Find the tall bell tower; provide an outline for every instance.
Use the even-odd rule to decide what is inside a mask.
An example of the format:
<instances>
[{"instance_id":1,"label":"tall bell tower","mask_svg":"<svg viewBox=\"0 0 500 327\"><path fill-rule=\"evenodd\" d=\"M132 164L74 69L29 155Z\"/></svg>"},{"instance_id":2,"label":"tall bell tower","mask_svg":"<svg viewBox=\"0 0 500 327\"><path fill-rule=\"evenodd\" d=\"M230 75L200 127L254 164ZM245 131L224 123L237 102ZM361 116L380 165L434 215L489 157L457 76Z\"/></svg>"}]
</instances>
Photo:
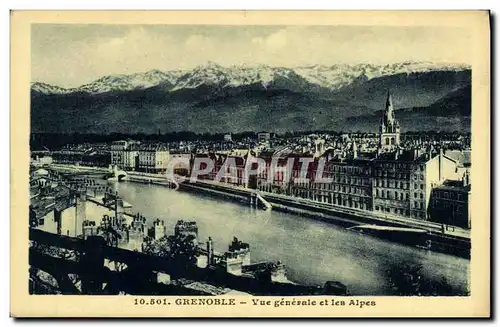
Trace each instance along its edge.
<instances>
[{"instance_id":1,"label":"tall bell tower","mask_svg":"<svg viewBox=\"0 0 500 327\"><path fill-rule=\"evenodd\" d=\"M395 149L399 146L400 142L400 129L399 122L395 119L392 100L392 95L388 90L387 96L384 114L381 120L381 124L379 130L379 148L383 151L391 151Z\"/></svg>"}]
</instances>

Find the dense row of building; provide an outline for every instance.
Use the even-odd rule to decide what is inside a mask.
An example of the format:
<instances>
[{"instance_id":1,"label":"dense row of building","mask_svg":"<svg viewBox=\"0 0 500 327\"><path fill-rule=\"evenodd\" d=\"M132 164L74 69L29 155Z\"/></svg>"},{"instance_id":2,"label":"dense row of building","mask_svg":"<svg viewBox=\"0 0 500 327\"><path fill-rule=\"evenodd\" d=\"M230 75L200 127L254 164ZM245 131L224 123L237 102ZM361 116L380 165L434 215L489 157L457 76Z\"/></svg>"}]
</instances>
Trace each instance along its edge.
<instances>
[{"instance_id":1,"label":"dense row of building","mask_svg":"<svg viewBox=\"0 0 500 327\"><path fill-rule=\"evenodd\" d=\"M237 186L257 189L263 192L275 193L353 209L373 211L410 218L434 221L469 228L471 224L469 202L470 192L470 179L467 165L448 154L442 148L430 146L404 149L400 146L400 127L394 116L391 96L388 95L386 106L379 133L379 146L375 152L360 152L354 139L347 152L324 148L324 142L315 142L316 148L310 162L301 161L302 156L283 149L257 153L251 151L239 156L208 154L199 154L198 157L211 157L214 163L212 171L198 178L217 180ZM265 162L265 167L255 176L249 173L248 161L257 156ZM318 182L318 177L329 180ZM207 166L201 166L196 168L203 170ZM223 164L227 161L231 161L232 165ZM325 165L319 170L322 161ZM309 165L303 170L303 164Z\"/></svg>"}]
</instances>

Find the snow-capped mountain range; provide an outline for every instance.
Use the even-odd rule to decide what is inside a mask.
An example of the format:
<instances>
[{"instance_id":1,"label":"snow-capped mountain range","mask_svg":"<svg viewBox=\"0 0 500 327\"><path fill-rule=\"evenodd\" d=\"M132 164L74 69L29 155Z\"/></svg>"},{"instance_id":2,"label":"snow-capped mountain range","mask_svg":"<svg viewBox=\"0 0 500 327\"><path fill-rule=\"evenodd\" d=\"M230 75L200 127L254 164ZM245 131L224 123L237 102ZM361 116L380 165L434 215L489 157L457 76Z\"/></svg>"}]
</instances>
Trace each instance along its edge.
<instances>
[{"instance_id":1,"label":"snow-capped mountain range","mask_svg":"<svg viewBox=\"0 0 500 327\"><path fill-rule=\"evenodd\" d=\"M171 71L152 70L144 73L125 74L105 76L94 81L76 88L65 88L40 82L33 82L30 90L43 94L60 94L77 93L96 94L145 89L161 85L171 92L184 89L194 89L203 85L223 87L237 87L256 84L266 88L277 81L302 85L306 85L310 88L319 88L333 91L352 84L357 81L366 81L379 77L400 74L422 73L437 71L461 71L471 69L468 65L458 64L419 62L407 62L383 65L361 64L352 65L346 64L341 64L329 66L322 65L306 66L293 68L273 67L262 65L253 67L239 66L224 67L212 62L208 62L188 71L177 70Z\"/></svg>"}]
</instances>

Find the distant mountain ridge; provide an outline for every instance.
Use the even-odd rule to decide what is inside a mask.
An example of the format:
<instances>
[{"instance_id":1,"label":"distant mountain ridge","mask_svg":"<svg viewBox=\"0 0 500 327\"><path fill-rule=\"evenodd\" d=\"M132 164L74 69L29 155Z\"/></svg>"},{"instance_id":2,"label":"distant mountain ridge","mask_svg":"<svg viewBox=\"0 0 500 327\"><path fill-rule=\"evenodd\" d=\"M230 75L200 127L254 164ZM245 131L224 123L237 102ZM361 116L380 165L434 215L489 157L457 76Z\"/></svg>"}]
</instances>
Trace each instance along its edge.
<instances>
[{"instance_id":1,"label":"distant mountain ridge","mask_svg":"<svg viewBox=\"0 0 500 327\"><path fill-rule=\"evenodd\" d=\"M351 130L376 131L378 124L376 113L384 107L387 90L392 92L395 109L407 108L396 112L397 117L402 123L402 130L451 130L469 128L471 71L466 65L420 63L405 63L379 66L366 64L354 65L312 66L294 68L270 67L265 65L254 67L224 67L210 62L187 71L162 72L157 70L136 74L107 76L75 89L66 89L42 83L33 83L31 90L31 129L36 132L131 132L154 133L158 131L173 132L187 131L215 133L270 130L278 133L290 131L321 130Z\"/></svg>"},{"instance_id":2,"label":"distant mountain ridge","mask_svg":"<svg viewBox=\"0 0 500 327\"><path fill-rule=\"evenodd\" d=\"M406 74L436 71L460 71L471 68L465 64L441 64L421 62L408 62L383 65L361 64L351 65L343 64L328 66L323 65L305 66L294 68L272 67L265 65L261 65L253 67L237 66L224 67L212 62L208 62L191 70L185 71L179 70L167 71L153 70L141 73L112 75L105 76L76 88L66 88L41 82L34 82L31 87L32 91L44 94L64 94L81 92L92 94L97 94L110 92L129 91L157 86L161 84L169 90L173 91L188 88L192 89L204 85L218 85L222 87L235 87L255 84L259 84L265 87L277 79L295 79L306 88L317 89L336 90L356 82L369 80L378 77L406 73Z\"/></svg>"}]
</instances>

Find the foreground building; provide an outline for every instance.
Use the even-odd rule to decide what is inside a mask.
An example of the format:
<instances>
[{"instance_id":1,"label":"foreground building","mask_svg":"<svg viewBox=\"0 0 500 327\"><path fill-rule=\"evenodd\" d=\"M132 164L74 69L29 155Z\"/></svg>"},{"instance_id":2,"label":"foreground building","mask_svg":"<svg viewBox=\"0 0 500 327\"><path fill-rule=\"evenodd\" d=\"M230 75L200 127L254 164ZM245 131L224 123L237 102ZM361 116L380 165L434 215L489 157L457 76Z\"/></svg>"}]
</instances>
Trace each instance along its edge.
<instances>
[{"instance_id":1,"label":"foreground building","mask_svg":"<svg viewBox=\"0 0 500 327\"><path fill-rule=\"evenodd\" d=\"M140 142L131 140L124 140L120 141L116 141L112 142L111 147L111 163L113 166L117 166L125 170L134 170L137 168L138 164L139 148Z\"/></svg>"},{"instance_id":2,"label":"foreground building","mask_svg":"<svg viewBox=\"0 0 500 327\"><path fill-rule=\"evenodd\" d=\"M134 170L151 173L156 173L165 172L167 169L170 156L169 152L166 146L161 144L141 144L140 142L131 140L114 141L111 146L111 164L126 170Z\"/></svg>"},{"instance_id":3,"label":"foreground building","mask_svg":"<svg viewBox=\"0 0 500 327\"><path fill-rule=\"evenodd\" d=\"M440 150L437 154L431 150L423 153L419 150L415 150L405 152L399 151L382 155L373 161L373 175L372 184L374 192L373 210L377 211L419 219L428 220L427 214L432 189L441 184L447 179L453 179L457 177L457 162L446 156Z\"/></svg>"},{"instance_id":4,"label":"foreground building","mask_svg":"<svg viewBox=\"0 0 500 327\"><path fill-rule=\"evenodd\" d=\"M142 172L153 173L166 173L168 166L170 157L169 152L166 146L159 144L153 144L151 145L140 145L138 153L138 161L137 170Z\"/></svg>"},{"instance_id":5,"label":"foreground building","mask_svg":"<svg viewBox=\"0 0 500 327\"><path fill-rule=\"evenodd\" d=\"M461 180L447 180L441 185L433 189L431 195L429 212L431 220L439 223L467 228L471 228L471 210L470 206L471 186L468 173L465 173Z\"/></svg>"}]
</instances>

